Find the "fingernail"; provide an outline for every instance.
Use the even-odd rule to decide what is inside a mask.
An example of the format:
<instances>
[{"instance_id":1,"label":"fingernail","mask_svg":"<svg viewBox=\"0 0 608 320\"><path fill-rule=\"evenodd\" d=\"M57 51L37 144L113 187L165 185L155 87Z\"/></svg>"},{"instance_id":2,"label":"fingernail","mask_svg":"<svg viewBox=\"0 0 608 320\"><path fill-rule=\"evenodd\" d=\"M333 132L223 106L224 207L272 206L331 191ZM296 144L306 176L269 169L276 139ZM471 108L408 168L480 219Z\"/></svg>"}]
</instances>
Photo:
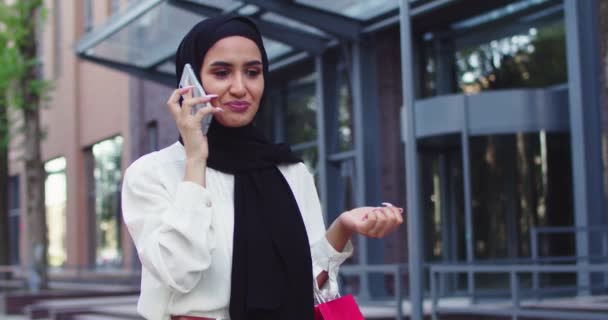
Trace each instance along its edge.
<instances>
[{"instance_id":1,"label":"fingernail","mask_svg":"<svg viewBox=\"0 0 608 320\"><path fill-rule=\"evenodd\" d=\"M401 208L399 208L399 212L402 213L403 213L404 210Z\"/></svg>"},{"instance_id":2,"label":"fingernail","mask_svg":"<svg viewBox=\"0 0 608 320\"><path fill-rule=\"evenodd\" d=\"M206 97L211 98L215 98L219 96L215 94L209 94L204 97Z\"/></svg>"},{"instance_id":3,"label":"fingernail","mask_svg":"<svg viewBox=\"0 0 608 320\"><path fill-rule=\"evenodd\" d=\"M214 107L215 111L218 112L224 112L225 110L221 108L217 107Z\"/></svg>"},{"instance_id":4,"label":"fingernail","mask_svg":"<svg viewBox=\"0 0 608 320\"><path fill-rule=\"evenodd\" d=\"M381 204L384 206L389 207L393 207L394 205L388 202L382 202Z\"/></svg>"}]
</instances>

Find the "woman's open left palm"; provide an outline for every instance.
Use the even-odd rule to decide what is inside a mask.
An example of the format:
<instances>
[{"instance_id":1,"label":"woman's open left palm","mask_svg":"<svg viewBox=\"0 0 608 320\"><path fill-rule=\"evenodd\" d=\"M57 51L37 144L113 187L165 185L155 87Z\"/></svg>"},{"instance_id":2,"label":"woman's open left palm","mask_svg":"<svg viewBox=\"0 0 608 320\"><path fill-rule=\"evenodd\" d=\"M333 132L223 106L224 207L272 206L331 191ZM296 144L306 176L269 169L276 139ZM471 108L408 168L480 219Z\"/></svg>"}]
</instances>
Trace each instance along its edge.
<instances>
[{"instance_id":1,"label":"woman's open left palm","mask_svg":"<svg viewBox=\"0 0 608 320\"><path fill-rule=\"evenodd\" d=\"M397 229L403 222L403 216L402 218L403 209L395 206L386 206L384 207L359 207L343 213L340 217L345 227L350 231L354 233L358 233L365 236L375 238L381 238Z\"/></svg>"}]
</instances>

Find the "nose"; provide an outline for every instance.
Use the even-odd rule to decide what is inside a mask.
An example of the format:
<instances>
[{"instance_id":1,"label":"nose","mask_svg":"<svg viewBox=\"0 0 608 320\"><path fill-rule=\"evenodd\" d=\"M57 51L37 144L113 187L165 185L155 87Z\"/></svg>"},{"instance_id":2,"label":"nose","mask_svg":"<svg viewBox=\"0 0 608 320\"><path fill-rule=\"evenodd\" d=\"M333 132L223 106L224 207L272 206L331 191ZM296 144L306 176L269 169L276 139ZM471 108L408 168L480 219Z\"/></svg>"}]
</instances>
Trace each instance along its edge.
<instances>
[{"instance_id":1,"label":"nose","mask_svg":"<svg viewBox=\"0 0 608 320\"><path fill-rule=\"evenodd\" d=\"M233 79L232 84L231 82L230 92L233 96L238 97L243 97L246 93L246 87L244 81L245 80L242 74L238 73L237 73Z\"/></svg>"}]
</instances>

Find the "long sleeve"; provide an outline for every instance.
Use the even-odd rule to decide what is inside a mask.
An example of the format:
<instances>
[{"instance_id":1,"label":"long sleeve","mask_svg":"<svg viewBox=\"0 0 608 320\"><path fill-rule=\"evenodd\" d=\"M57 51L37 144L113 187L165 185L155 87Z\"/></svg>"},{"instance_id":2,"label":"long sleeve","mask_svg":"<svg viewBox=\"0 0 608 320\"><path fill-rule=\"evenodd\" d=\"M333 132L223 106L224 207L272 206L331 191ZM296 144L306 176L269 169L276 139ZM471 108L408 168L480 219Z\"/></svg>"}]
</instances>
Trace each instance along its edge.
<instances>
[{"instance_id":1,"label":"long sleeve","mask_svg":"<svg viewBox=\"0 0 608 320\"><path fill-rule=\"evenodd\" d=\"M335 296L339 289L337 278L341 264L353 254L353 244L349 241L343 251L339 252L330 244L325 235L326 229L323 219L322 209L314 181L315 180L303 163L299 165L303 167L301 178L300 191L303 196L302 212L306 226L311 247L311 252L313 268L313 281L316 281L316 277L323 271L328 272L329 279L321 289L324 296L329 297Z\"/></svg>"},{"instance_id":2,"label":"long sleeve","mask_svg":"<svg viewBox=\"0 0 608 320\"><path fill-rule=\"evenodd\" d=\"M209 191L197 184L190 182L179 182L172 195L162 183L159 177L161 169L159 165L151 166L149 162L136 162L128 168L125 174L122 190L122 200L123 218L136 247L142 264L158 281L179 292L186 293L192 290L200 280L204 271L210 267L212 253L216 245L213 224L213 208Z\"/></svg>"}]
</instances>

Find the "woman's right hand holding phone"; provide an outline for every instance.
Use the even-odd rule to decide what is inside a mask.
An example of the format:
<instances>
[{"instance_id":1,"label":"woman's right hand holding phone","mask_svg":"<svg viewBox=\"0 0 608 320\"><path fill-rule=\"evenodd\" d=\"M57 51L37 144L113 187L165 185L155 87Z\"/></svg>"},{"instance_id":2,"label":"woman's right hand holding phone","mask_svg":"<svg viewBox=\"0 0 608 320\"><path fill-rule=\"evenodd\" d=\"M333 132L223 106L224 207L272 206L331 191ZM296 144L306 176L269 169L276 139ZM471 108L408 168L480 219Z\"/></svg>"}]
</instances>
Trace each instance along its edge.
<instances>
[{"instance_id":1,"label":"woman's right hand holding phone","mask_svg":"<svg viewBox=\"0 0 608 320\"><path fill-rule=\"evenodd\" d=\"M211 106L199 109L193 116L192 110L195 105L209 102L218 96L214 95L208 95L201 97L192 98L192 87L186 87L175 90L167 102L167 105L176 123L178 129L183 141L186 155L186 168L184 180L191 181L205 186L205 178L206 162L209 154L207 138L202 131L202 120L205 115L224 111L220 108L216 108ZM180 96L184 97L181 108L179 102Z\"/></svg>"}]
</instances>

